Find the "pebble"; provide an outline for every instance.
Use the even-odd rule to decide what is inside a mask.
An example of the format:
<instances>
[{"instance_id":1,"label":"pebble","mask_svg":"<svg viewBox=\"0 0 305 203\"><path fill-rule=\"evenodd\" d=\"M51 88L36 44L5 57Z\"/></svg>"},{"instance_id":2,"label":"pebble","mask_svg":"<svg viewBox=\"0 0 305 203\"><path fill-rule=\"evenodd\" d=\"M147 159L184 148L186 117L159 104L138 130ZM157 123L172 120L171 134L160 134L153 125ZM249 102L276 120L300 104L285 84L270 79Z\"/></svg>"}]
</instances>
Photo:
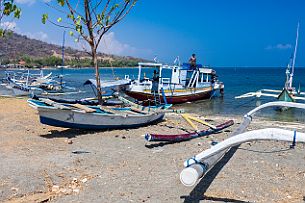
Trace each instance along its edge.
<instances>
[{"instance_id":1,"label":"pebble","mask_svg":"<svg viewBox=\"0 0 305 203\"><path fill-rule=\"evenodd\" d=\"M66 138L65 143L70 144L74 143L73 142L71 139L67 139Z\"/></svg>"},{"instance_id":2,"label":"pebble","mask_svg":"<svg viewBox=\"0 0 305 203\"><path fill-rule=\"evenodd\" d=\"M80 189L76 188L74 190L73 188L73 193L74 193L78 194L80 191Z\"/></svg>"},{"instance_id":3,"label":"pebble","mask_svg":"<svg viewBox=\"0 0 305 203\"><path fill-rule=\"evenodd\" d=\"M52 188L52 192L58 193L60 189L61 188L57 185L53 185Z\"/></svg>"},{"instance_id":4,"label":"pebble","mask_svg":"<svg viewBox=\"0 0 305 203\"><path fill-rule=\"evenodd\" d=\"M12 187L11 190L15 192L18 192L19 189L15 187Z\"/></svg>"},{"instance_id":5,"label":"pebble","mask_svg":"<svg viewBox=\"0 0 305 203\"><path fill-rule=\"evenodd\" d=\"M85 178L81 180L82 183L86 183L88 180L89 179Z\"/></svg>"}]
</instances>

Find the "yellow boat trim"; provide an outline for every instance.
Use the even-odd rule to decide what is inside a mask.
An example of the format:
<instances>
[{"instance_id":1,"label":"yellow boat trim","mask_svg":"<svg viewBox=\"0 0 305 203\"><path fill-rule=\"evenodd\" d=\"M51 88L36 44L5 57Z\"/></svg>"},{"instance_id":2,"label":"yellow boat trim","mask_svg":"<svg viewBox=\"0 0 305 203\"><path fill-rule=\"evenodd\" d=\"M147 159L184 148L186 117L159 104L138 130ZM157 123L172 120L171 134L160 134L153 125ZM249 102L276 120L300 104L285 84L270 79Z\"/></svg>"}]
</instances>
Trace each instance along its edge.
<instances>
[{"instance_id":1,"label":"yellow boat trim","mask_svg":"<svg viewBox=\"0 0 305 203\"><path fill-rule=\"evenodd\" d=\"M217 129L215 128L217 127L204 121L195 117L193 117L188 114L182 114L182 116L193 128L197 131L198 129L196 125L194 125L192 121L190 120L192 120L207 126L213 129Z\"/></svg>"}]
</instances>

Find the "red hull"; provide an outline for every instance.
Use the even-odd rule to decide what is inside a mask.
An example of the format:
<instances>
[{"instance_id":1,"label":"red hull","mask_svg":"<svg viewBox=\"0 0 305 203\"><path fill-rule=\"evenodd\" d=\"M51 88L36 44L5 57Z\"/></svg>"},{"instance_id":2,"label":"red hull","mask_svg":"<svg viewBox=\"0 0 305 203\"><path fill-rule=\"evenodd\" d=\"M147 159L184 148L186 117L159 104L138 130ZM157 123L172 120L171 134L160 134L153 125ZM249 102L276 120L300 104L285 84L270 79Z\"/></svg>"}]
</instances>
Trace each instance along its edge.
<instances>
[{"instance_id":1,"label":"red hull","mask_svg":"<svg viewBox=\"0 0 305 203\"><path fill-rule=\"evenodd\" d=\"M234 124L234 120L230 120L226 122L216 126L216 129L212 129L210 128L206 130L198 131L200 132L195 132L184 134L169 135L157 134L147 134L145 135L145 139L148 141L180 141L189 140L197 137L206 136L220 131L224 129L229 127Z\"/></svg>"},{"instance_id":2,"label":"red hull","mask_svg":"<svg viewBox=\"0 0 305 203\"><path fill-rule=\"evenodd\" d=\"M204 92L196 93L188 95L170 96L166 96L167 102L167 103L172 104L177 104L194 101L206 99L208 99L211 97L212 91L208 91ZM154 101L154 97L152 94L148 93L138 92L126 91L125 93L129 96L138 100L141 101L151 100ZM161 94L160 97L161 101L164 101L163 97Z\"/></svg>"}]
</instances>

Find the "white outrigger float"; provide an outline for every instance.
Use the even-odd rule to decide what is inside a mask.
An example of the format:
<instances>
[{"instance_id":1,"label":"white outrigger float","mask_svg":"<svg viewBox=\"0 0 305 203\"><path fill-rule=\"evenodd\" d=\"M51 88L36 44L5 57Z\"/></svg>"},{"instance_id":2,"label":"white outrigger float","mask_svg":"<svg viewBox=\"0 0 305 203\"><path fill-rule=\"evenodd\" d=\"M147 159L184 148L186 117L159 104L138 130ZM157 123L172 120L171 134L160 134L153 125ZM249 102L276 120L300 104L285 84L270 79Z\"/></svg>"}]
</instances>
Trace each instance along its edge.
<instances>
[{"instance_id":1,"label":"white outrigger float","mask_svg":"<svg viewBox=\"0 0 305 203\"><path fill-rule=\"evenodd\" d=\"M215 70L197 65L196 69L191 69L189 64L177 65L166 65L159 63L139 63L138 66L139 70L137 79L133 80L127 88L125 92L128 96L132 97L140 101L150 101L155 101L157 95L162 102L172 104L182 103L211 98L217 90L222 94L224 90L224 84L218 81ZM149 78L144 74L143 68L155 68L156 72L158 75L157 79ZM163 73L166 71L170 72L168 76ZM125 75L125 79L130 79L129 75ZM155 86L156 90L153 90Z\"/></svg>"},{"instance_id":2,"label":"white outrigger float","mask_svg":"<svg viewBox=\"0 0 305 203\"><path fill-rule=\"evenodd\" d=\"M185 167L180 174L180 179L182 183L186 186L192 186L219 162L222 158L231 148L239 145L246 142L261 140L270 140L285 141L292 142L292 146L299 142L305 142L305 133L298 132L275 128L269 128L245 132L247 128L251 122L254 114L258 111L265 108L270 107L285 107L292 108L305 109L305 104L296 103L292 102L271 102L262 105L252 110L245 115L243 122L239 126L229 137L229 138L221 142L185 161L184 164Z\"/></svg>"},{"instance_id":3,"label":"white outrigger float","mask_svg":"<svg viewBox=\"0 0 305 203\"><path fill-rule=\"evenodd\" d=\"M239 99L253 97L259 98L263 96L268 97L273 97L279 100L279 101L294 102L299 101L297 100L305 101L305 92L301 92L301 88L300 85L297 91L295 87L293 87L293 80L295 67L295 63L297 52L299 33L299 22L297 28L297 29L295 46L293 56L292 60L291 58L286 69L286 80L283 90L263 89L259 90L255 92L251 92L238 96L235 97L235 99Z\"/></svg>"}]
</instances>

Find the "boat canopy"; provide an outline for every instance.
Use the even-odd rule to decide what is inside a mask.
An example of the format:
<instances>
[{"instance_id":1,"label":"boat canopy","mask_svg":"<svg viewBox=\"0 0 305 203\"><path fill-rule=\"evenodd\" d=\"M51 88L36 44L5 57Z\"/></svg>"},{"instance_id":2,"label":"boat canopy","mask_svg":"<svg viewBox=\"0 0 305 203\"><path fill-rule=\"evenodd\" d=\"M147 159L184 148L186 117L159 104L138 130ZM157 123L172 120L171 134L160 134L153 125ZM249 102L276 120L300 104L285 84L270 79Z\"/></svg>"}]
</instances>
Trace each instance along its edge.
<instances>
[{"instance_id":1,"label":"boat canopy","mask_svg":"<svg viewBox=\"0 0 305 203\"><path fill-rule=\"evenodd\" d=\"M130 84L130 81L125 79L120 80L106 81L100 81L101 87L102 88L108 88L117 86L121 86ZM83 84L86 85L95 85L93 86L97 87L96 80L94 79L90 79L88 80Z\"/></svg>"},{"instance_id":2,"label":"boat canopy","mask_svg":"<svg viewBox=\"0 0 305 203\"><path fill-rule=\"evenodd\" d=\"M209 74L215 73L215 70L206 68L199 68L200 73Z\"/></svg>"},{"instance_id":3,"label":"boat canopy","mask_svg":"<svg viewBox=\"0 0 305 203\"><path fill-rule=\"evenodd\" d=\"M155 66L159 67L164 65L160 63L145 62L139 62L138 64L139 66L150 67L157 67Z\"/></svg>"}]
</instances>

